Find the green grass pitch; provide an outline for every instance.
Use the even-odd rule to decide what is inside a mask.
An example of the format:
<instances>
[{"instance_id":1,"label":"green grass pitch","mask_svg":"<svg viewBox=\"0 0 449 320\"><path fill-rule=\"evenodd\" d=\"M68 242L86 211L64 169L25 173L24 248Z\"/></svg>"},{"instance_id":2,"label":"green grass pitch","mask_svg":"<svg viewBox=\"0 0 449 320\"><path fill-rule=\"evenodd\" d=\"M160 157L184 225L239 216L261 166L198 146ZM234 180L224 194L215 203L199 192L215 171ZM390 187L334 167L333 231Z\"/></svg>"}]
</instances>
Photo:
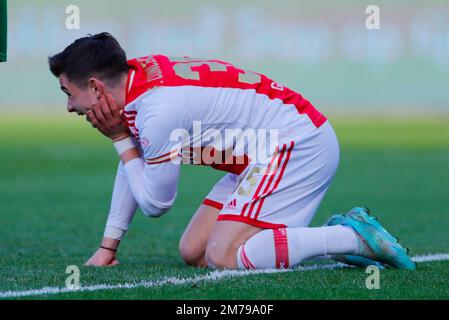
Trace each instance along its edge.
<instances>
[{"instance_id":1,"label":"green grass pitch","mask_svg":"<svg viewBox=\"0 0 449 320\"><path fill-rule=\"evenodd\" d=\"M155 281L169 277L189 278L210 273L210 270L187 267L182 261L177 251L178 240L190 218L208 191L222 174L209 168L185 166L182 171L176 204L169 213L158 219L147 218L138 212L120 248L119 255L120 266L112 268L83 267L84 263L99 245L108 211L117 158L110 143L82 120L72 116L20 116L12 114L3 116L0 123L0 292L65 286L67 265L80 265L82 286L105 284L113 285L146 281ZM346 120L336 118L332 121L340 140L342 149L340 167L334 181L313 222L314 227L320 225L333 213L344 212L357 205L367 205L384 225L410 249L413 256L437 253L449 253L449 119L405 120L394 119ZM118 289L31 296L22 299L449 299L449 261L419 263L416 272L392 270L380 271L380 290L369 290L365 288L366 272L360 269L317 270L246 276L178 285L168 284L151 288Z\"/></svg>"}]
</instances>

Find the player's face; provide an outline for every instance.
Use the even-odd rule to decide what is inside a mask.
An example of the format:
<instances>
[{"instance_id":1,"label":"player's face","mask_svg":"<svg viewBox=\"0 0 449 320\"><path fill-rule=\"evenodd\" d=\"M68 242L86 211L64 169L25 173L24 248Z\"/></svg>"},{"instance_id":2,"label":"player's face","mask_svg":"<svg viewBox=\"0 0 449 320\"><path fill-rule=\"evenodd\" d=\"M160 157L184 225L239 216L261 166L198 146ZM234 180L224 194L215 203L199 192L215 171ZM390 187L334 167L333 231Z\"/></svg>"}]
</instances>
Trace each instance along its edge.
<instances>
[{"instance_id":1,"label":"player's face","mask_svg":"<svg viewBox=\"0 0 449 320\"><path fill-rule=\"evenodd\" d=\"M67 112L75 112L79 115L86 115L87 112L98 99L98 95L96 89L89 85L84 88L82 88L75 84L69 81L67 77L62 74L59 78L60 86L62 91L67 94L68 98L67 103Z\"/></svg>"}]
</instances>

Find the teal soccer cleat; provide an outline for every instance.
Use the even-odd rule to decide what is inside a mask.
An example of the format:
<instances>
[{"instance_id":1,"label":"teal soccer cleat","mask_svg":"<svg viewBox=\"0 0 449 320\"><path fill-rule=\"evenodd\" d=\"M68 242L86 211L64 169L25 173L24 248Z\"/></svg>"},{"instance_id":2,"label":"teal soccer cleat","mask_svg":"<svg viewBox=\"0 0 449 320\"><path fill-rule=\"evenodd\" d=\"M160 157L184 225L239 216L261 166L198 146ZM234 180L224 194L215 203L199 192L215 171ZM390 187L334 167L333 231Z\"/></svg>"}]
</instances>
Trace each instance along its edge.
<instances>
[{"instance_id":1,"label":"teal soccer cleat","mask_svg":"<svg viewBox=\"0 0 449 320\"><path fill-rule=\"evenodd\" d=\"M368 258L362 256L350 255L333 255L330 257L334 260L344 263L348 265L353 265L353 266L365 268L371 265L377 266L380 269L384 269L384 267L381 263ZM341 225L346 216L338 214L333 216L327 220L324 226L332 226L337 225Z\"/></svg>"},{"instance_id":2,"label":"teal soccer cleat","mask_svg":"<svg viewBox=\"0 0 449 320\"><path fill-rule=\"evenodd\" d=\"M412 261L408 255L408 250L404 248L399 244L398 239L394 237L384 229L376 219L370 215L367 208L355 207L345 215L343 219L338 217L341 225L350 227L356 232L359 237L359 251L361 256L383 263L398 269L415 270L417 265ZM331 224L338 219L335 216L330 219Z\"/></svg>"}]
</instances>

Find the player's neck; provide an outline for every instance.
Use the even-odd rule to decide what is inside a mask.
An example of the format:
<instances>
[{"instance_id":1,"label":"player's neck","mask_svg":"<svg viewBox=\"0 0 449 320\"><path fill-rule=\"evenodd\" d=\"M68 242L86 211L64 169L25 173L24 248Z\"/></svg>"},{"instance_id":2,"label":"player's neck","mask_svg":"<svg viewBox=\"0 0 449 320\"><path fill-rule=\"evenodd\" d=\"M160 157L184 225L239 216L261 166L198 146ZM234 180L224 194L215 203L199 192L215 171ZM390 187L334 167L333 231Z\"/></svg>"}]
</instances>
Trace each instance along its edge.
<instances>
[{"instance_id":1,"label":"player's neck","mask_svg":"<svg viewBox=\"0 0 449 320\"><path fill-rule=\"evenodd\" d=\"M113 88L110 88L110 93L113 97L116 102L118 107L121 109L125 107L126 92L127 74L124 74Z\"/></svg>"}]
</instances>

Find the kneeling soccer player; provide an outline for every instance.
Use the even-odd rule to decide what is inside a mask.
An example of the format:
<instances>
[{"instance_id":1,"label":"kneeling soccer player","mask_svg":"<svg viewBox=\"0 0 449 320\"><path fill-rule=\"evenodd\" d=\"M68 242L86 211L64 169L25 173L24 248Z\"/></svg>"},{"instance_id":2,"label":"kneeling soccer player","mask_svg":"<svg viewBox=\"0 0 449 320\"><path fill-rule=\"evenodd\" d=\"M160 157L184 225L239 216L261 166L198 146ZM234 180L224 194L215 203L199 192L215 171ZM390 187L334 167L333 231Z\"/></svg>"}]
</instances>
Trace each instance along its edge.
<instances>
[{"instance_id":1,"label":"kneeling soccer player","mask_svg":"<svg viewBox=\"0 0 449 320\"><path fill-rule=\"evenodd\" d=\"M88 265L115 265L117 248L138 206L147 216L157 217L167 212L175 201L180 162L207 165L228 172L214 187L197 211L183 234L179 246L181 256L189 265L219 268L288 268L312 257L330 255L350 263L363 265L384 263L399 268L412 269L416 266L409 258L405 249L362 208L355 208L345 215L334 215L323 227L313 228L308 227L336 172L339 160L339 145L333 129L325 117L298 93L258 73L241 69L223 61L168 57L163 55L151 55L127 61L125 52L109 33L101 33L76 40L63 51L49 58L50 70L59 79L61 88L68 96L67 110L84 116L102 133L111 139L121 159L115 181L110 212L101 246L88 261ZM264 157L253 150L265 149Z\"/></svg>"}]
</instances>

